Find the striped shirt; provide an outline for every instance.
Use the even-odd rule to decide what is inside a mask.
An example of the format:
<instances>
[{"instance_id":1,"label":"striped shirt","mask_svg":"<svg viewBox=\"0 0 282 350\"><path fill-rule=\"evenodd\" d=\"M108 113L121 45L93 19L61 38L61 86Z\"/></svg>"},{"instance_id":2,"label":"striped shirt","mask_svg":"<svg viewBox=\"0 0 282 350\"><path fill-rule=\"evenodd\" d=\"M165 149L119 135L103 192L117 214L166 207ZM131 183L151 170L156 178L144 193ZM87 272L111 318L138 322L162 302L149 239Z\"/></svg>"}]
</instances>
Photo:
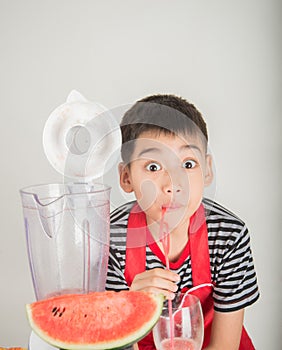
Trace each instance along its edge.
<instances>
[{"instance_id":1,"label":"striped shirt","mask_svg":"<svg viewBox=\"0 0 282 350\"><path fill-rule=\"evenodd\" d=\"M259 297L257 282L250 245L250 239L248 230L244 223L232 213L217 203L208 199L204 199L203 204L205 209L208 234L208 240L210 260L211 277L215 286L213 290L214 308L216 311L227 312L238 310L254 303ZM130 202L116 209L111 215L111 230L110 253L106 289L111 290L127 290L128 286L124 277L126 249L126 236L129 213L135 202ZM178 283L178 292L184 288L192 288L191 260L189 255L185 260L182 265L174 268L173 263L170 268L180 276L180 280ZM161 268L165 268L164 264L148 245L146 247L146 269Z\"/></svg>"}]
</instances>

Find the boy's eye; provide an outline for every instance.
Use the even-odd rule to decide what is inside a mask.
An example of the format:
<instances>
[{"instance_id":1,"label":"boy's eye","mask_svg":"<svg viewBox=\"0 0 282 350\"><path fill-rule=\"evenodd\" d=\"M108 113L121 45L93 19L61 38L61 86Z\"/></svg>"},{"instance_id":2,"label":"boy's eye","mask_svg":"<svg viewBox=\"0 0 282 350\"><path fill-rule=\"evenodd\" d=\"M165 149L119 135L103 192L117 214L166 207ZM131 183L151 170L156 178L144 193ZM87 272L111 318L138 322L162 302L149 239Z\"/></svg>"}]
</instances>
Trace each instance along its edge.
<instances>
[{"instance_id":1,"label":"boy's eye","mask_svg":"<svg viewBox=\"0 0 282 350\"><path fill-rule=\"evenodd\" d=\"M183 163L183 168L190 169L194 168L195 167L197 163L195 161L191 160L188 160Z\"/></svg>"},{"instance_id":2,"label":"boy's eye","mask_svg":"<svg viewBox=\"0 0 282 350\"><path fill-rule=\"evenodd\" d=\"M153 172L157 171L161 169L161 166L157 163L151 163L147 165L146 168L147 170Z\"/></svg>"}]
</instances>

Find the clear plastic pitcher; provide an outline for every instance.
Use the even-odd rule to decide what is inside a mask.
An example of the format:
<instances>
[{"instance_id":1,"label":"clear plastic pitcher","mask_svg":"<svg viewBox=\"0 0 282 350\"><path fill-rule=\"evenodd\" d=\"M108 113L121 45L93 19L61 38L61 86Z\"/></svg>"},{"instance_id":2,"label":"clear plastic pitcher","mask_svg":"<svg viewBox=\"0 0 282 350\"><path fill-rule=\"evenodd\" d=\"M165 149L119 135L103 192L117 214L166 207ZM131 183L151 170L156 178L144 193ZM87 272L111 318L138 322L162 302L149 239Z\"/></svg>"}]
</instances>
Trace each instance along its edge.
<instances>
[{"instance_id":1,"label":"clear plastic pitcher","mask_svg":"<svg viewBox=\"0 0 282 350\"><path fill-rule=\"evenodd\" d=\"M34 186L20 190L22 200L29 260L35 294L38 300L55 295L67 293L86 293L92 291L105 291L105 285L109 252L109 225L110 203L110 187L100 184L70 183L68 184L51 184Z\"/></svg>"}]
</instances>

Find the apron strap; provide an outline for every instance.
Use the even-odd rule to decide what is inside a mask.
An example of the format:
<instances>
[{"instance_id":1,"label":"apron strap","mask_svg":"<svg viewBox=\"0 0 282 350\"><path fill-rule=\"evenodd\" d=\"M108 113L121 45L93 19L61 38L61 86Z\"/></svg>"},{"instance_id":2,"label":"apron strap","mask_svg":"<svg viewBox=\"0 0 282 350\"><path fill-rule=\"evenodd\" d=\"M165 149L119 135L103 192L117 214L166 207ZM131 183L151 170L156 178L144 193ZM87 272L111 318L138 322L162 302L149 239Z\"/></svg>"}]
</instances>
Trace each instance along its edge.
<instances>
[{"instance_id":1,"label":"apron strap","mask_svg":"<svg viewBox=\"0 0 282 350\"><path fill-rule=\"evenodd\" d=\"M128 220L128 225L126 243L126 256L124 276L129 287L130 287L132 283L135 276L136 275L144 271L145 271L146 261L146 220L145 213L141 209L137 203L132 207Z\"/></svg>"},{"instance_id":2,"label":"apron strap","mask_svg":"<svg viewBox=\"0 0 282 350\"><path fill-rule=\"evenodd\" d=\"M205 211L203 205L201 204L197 211L193 215L190 220L189 231L189 240L190 248L191 262L192 276L193 286L197 286L203 284L211 284L210 258L209 254L208 237L207 227L206 222Z\"/></svg>"}]
</instances>

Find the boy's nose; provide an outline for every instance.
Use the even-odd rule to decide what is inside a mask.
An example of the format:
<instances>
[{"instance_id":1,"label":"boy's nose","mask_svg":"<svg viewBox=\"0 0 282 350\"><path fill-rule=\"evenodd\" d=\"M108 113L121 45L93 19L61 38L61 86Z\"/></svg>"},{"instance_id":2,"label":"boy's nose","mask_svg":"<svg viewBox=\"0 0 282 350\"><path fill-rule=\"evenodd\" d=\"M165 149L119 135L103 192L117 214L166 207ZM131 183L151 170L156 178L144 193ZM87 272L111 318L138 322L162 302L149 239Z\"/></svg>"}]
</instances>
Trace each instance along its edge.
<instances>
[{"instance_id":1,"label":"boy's nose","mask_svg":"<svg viewBox=\"0 0 282 350\"><path fill-rule=\"evenodd\" d=\"M168 194L176 194L181 192L182 190L182 188L179 181L177 180L176 176L173 177L167 173L165 176L163 188L164 192Z\"/></svg>"},{"instance_id":2,"label":"boy's nose","mask_svg":"<svg viewBox=\"0 0 282 350\"><path fill-rule=\"evenodd\" d=\"M181 192L181 187L178 185L171 184L170 186L166 186L165 188L165 192L171 194L173 194Z\"/></svg>"},{"instance_id":3,"label":"boy's nose","mask_svg":"<svg viewBox=\"0 0 282 350\"><path fill-rule=\"evenodd\" d=\"M174 186L170 186L166 188L166 193L173 194L181 192L180 186L176 186L172 185Z\"/></svg>"}]
</instances>

